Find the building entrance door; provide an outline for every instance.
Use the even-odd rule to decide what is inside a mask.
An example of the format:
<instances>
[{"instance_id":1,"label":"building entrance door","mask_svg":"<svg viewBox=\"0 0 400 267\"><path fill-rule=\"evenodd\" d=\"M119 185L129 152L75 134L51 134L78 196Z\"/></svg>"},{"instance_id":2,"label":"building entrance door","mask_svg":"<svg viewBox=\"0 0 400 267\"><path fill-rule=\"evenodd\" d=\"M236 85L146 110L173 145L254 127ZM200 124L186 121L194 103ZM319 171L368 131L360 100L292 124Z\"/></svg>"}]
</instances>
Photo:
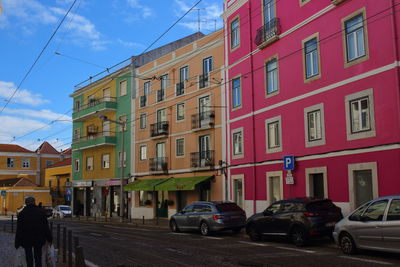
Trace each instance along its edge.
<instances>
[{"instance_id":1,"label":"building entrance door","mask_svg":"<svg viewBox=\"0 0 400 267\"><path fill-rule=\"evenodd\" d=\"M366 202L373 199L372 177L372 171L370 170L357 170L353 172L354 181L355 207L357 207Z\"/></svg>"},{"instance_id":2,"label":"building entrance door","mask_svg":"<svg viewBox=\"0 0 400 267\"><path fill-rule=\"evenodd\" d=\"M158 191L157 196L157 213L158 217L168 218L168 191Z\"/></svg>"}]
</instances>

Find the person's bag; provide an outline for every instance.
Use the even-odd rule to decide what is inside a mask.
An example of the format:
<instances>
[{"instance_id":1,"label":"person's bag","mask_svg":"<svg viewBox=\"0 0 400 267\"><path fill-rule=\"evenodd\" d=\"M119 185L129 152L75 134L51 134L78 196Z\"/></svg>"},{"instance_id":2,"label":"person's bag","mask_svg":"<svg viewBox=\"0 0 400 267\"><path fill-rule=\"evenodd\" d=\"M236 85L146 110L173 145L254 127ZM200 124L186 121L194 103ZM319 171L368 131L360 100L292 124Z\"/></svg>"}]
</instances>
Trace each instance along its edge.
<instances>
[{"instance_id":1,"label":"person's bag","mask_svg":"<svg viewBox=\"0 0 400 267\"><path fill-rule=\"evenodd\" d=\"M52 244L47 247L46 258L46 266L49 267L56 267L57 258L56 256L56 252L54 246Z\"/></svg>"},{"instance_id":2,"label":"person's bag","mask_svg":"<svg viewBox=\"0 0 400 267\"><path fill-rule=\"evenodd\" d=\"M15 260L14 267L25 267L26 265L26 260L24 250L22 247L19 247L16 251L15 256Z\"/></svg>"}]
</instances>

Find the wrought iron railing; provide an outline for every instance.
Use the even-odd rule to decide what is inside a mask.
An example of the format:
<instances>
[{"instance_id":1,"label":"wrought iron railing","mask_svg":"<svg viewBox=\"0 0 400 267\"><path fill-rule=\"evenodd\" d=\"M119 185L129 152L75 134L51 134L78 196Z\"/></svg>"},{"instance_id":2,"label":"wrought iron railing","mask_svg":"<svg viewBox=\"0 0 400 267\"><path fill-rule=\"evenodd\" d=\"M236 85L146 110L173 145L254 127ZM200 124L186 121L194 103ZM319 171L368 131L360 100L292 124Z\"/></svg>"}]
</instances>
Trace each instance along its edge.
<instances>
[{"instance_id":1,"label":"wrought iron railing","mask_svg":"<svg viewBox=\"0 0 400 267\"><path fill-rule=\"evenodd\" d=\"M185 90L184 83L185 82L180 82L176 84L176 96L178 96L184 94L184 88Z\"/></svg>"},{"instance_id":2,"label":"wrought iron railing","mask_svg":"<svg viewBox=\"0 0 400 267\"><path fill-rule=\"evenodd\" d=\"M164 135L168 135L169 125L168 121L162 121L150 125L151 137L159 136Z\"/></svg>"},{"instance_id":3,"label":"wrought iron railing","mask_svg":"<svg viewBox=\"0 0 400 267\"><path fill-rule=\"evenodd\" d=\"M114 97L102 97L104 98L94 99L89 100L89 103L86 104L79 107L75 107L73 111L74 112L82 111L86 109L90 108L105 102L116 102L116 98Z\"/></svg>"},{"instance_id":4,"label":"wrought iron railing","mask_svg":"<svg viewBox=\"0 0 400 267\"><path fill-rule=\"evenodd\" d=\"M209 86L209 74L201 74L203 75L199 75L199 88L201 89Z\"/></svg>"},{"instance_id":5,"label":"wrought iron railing","mask_svg":"<svg viewBox=\"0 0 400 267\"><path fill-rule=\"evenodd\" d=\"M194 168L210 167L214 166L214 151L212 150L206 150L208 151L203 151L191 153L191 167Z\"/></svg>"},{"instance_id":6,"label":"wrought iron railing","mask_svg":"<svg viewBox=\"0 0 400 267\"><path fill-rule=\"evenodd\" d=\"M280 31L280 29L279 18L274 18L269 21L257 30L257 34L255 39L255 43L258 47L259 46L268 41L279 35Z\"/></svg>"},{"instance_id":7,"label":"wrought iron railing","mask_svg":"<svg viewBox=\"0 0 400 267\"><path fill-rule=\"evenodd\" d=\"M160 171L167 172L168 170L168 158L166 157L159 157L155 158L150 158L149 161L149 167L150 171L154 172L155 171Z\"/></svg>"},{"instance_id":8,"label":"wrought iron railing","mask_svg":"<svg viewBox=\"0 0 400 267\"><path fill-rule=\"evenodd\" d=\"M157 102L163 101L165 97L165 90L163 89L159 89L161 90L157 90Z\"/></svg>"},{"instance_id":9,"label":"wrought iron railing","mask_svg":"<svg viewBox=\"0 0 400 267\"><path fill-rule=\"evenodd\" d=\"M215 115L214 111L205 111L207 112L203 112L196 114L192 115L192 129L197 129L214 127L214 123Z\"/></svg>"},{"instance_id":10,"label":"wrought iron railing","mask_svg":"<svg viewBox=\"0 0 400 267\"><path fill-rule=\"evenodd\" d=\"M73 143L76 143L84 141L91 140L102 137L109 136L115 136L115 132L107 131L99 131L97 132L92 132L87 134L87 136L75 137L73 139Z\"/></svg>"}]
</instances>

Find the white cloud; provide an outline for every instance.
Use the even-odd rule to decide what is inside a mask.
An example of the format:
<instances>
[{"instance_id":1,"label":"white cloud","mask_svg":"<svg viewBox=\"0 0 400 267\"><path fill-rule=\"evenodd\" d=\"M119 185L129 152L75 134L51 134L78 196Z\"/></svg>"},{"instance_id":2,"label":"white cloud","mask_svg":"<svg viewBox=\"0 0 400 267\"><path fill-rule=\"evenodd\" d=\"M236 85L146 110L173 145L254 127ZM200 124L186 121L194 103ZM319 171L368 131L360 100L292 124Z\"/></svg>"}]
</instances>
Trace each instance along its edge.
<instances>
[{"instance_id":1,"label":"white cloud","mask_svg":"<svg viewBox=\"0 0 400 267\"><path fill-rule=\"evenodd\" d=\"M2 112L6 114L19 115L26 117L38 118L47 120L52 121L59 121L63 123L71 123L73 119L69 116L62 114L56 113L50 110L44 109L40 110L24 109L13 109L7 108Z\"/></svg>"},{"instance_id":2,"label":"white cloud","mask_svg":"<svg viewBox=\"0 0 400 267\"><path fill-rule=\"evenodd\" d=\"M10 116L0 116L0 120L2 125L6 125L8 127L0 127L0 135L2 140L7 139L9 143L15 135L15 137L23 136L23 135L35 130L39 129L40 128L47 129L51 126L47 126L47 124L43 122L35 120L16 117Z\"/></svg>"},{"instance_id":3,"label":"white cloud","mask_svg":"<svg viewBox=\"0 0 400 267\"><path fill-rule=\"evenodd\" d=\"M49 101L45 99L39 94L35 94L29 91L24 89L19 89L16 93L12 99L13 104L14 103L25 104L32 106L38 106L47 103L49 103ZM15 84L11 82L0 81L0 98L2 98L2 102L6 103L5 101L9 99L12 95L16 88Z\"/></svg>"},{"instance_id":4,"label":"white cloud","mask_svg":"<svg viewBox=\"0 0 400 267\"><path fill-rule=\"evenodd\" d=\"M117 43L121 44L123 46L132 48L130 47L144 47L144 45L139 43L134 42L124 41L118 38L117 41Z\"/></svg>"},{"instance_id":5,"label":"white cloud","mask_svg":"<svg viewBox=\"0 0 400 267\"><path fill-rule=\"evenodd\" d=\"M153 10L147 6L143 5L138 1L140 0L126 0L128 5L131 7L135 9L139 9L141 13L142 18L147 18L153 15Z\"/></svg>"}]
</instances>

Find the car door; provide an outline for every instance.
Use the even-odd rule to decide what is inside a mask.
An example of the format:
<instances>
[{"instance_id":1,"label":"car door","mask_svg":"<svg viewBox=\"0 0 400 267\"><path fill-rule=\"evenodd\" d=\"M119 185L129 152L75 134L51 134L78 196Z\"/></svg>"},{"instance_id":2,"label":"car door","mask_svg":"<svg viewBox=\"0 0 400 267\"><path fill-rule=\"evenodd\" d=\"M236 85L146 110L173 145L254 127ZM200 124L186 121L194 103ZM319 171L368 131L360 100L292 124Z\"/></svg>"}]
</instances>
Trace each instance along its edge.
<instances>
[{"instance_id":1,"label":"car door","mask_svg":"<svg viewBox=\"0 0 400 267\"><path fill-rule=\"evenodd\" d=\"M370 205L368 207L364 212L361 217L361 221L355 231L356 236L359 242L359 246L368 247L379 247L383 245L383 238L382 231L383 219L388 202L387 200L379 200L374 202Z\"/></svg>"},{"instance_id":2,"label":"car door","mask_svg":"<svg viewBox=\"0 0 400 267\"><path fill-rule=\"evenodd\" d=\"M192 213L188 215L188 220L190 228L195 229L199 227L200 223L200 217L202 213L203 207L203 205L197 204L195 204Z\"/></svg>"},{"instance_id":3,"label":"car door","mask_svg":"<svg viewBox=\"0 0 400 267\"><path fill-rule=\"evenodd\" d=\"M297 203L288 202L284 202L281 206L280 212L276 214L273 227L276 234L283 235L287 234L289 231L291 224L294 219L297 212Z\"/></svg>"},{"instance_id":4,"label":"car door","mask_svg":"<svg viewBox=\"0 0 400 267\"><path fill-rule=\"evenodd\" d=\"M384 248L395 251L400 252L400 198L398 199L392 199L386 216L386 220L382 222L383 244Z\"/></svg>"},{"instance_id":5,"label":"car door","mask_svg":"<svg viewBox=\"0 0 400 267\"><path fill-rule=\"evenodd\" d=\"M189 216L193 211L193 205L189 205L182 209L178 216L175 216L175 220L179 228L183 229L189 227Z\"/></svg>"},{"instance_id":6,"label":"car door","mask_svg":"<svg viewBox=\"0 0 400 267\"><path fill-rule=\"evenodd\" d=\"M275 203L270 206L263 212L263 216L259 217L257 221L256 228L257 226L257 232L267 235L274 235L277 231L277 227L279 215L281 212L281 203Z\"/></svg>"}]
</instances>

